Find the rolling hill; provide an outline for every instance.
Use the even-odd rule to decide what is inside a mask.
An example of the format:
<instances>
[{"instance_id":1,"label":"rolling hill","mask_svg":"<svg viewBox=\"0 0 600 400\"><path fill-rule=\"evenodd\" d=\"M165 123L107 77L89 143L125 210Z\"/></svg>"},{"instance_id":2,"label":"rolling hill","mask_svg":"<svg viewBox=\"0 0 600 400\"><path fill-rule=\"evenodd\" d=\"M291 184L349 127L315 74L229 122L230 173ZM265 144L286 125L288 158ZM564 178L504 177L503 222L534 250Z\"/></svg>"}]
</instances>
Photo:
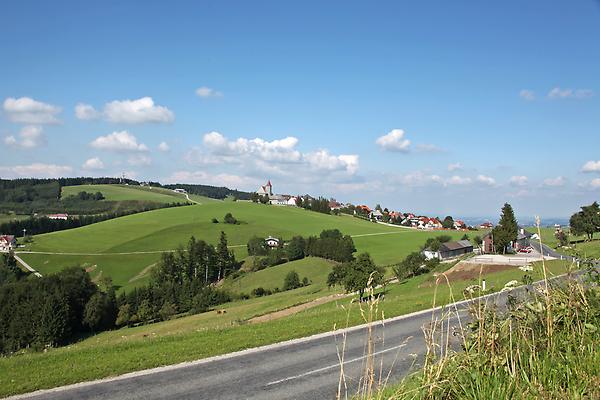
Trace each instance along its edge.
<instances>
[{"instance_id":1,"label":"rolling hill","mask_svg":"<svg viewBox=\"0 0 600 400\"><path fill-rule=\"evenodd\" d=\"M352 235L359 252L368 251L379 265L389 265L399 262L409 253L417 249L427 238L441 233L415 230L372 223L345 215L339 216L327 215L293 207L278 207L239 201L222 201L200 198L202 204L184 207L161 209L127 216L69 230L38 235L26 249L36 254L21 254L24 259L43 274L51 273L67 266L84 265L88 268L95 266L92 276L100 273L111 276L116 285L125 288L139 284L142 279L134 279L145 269L159 260L161 252L176 249L187 242L192 235L210 243L216 243L222 230L226 233L231 247L239 259L246 257L246 243L253 235L265 237L270 235L289 239L295 235L317 235L324 229L337 228L345 234ZM113 185L96 185L89 187L77 186L70 190L76 193L83 190L94 191L103 186L107 196L141 198L136 196L159 196L163 199L170 198L170 195L145 189ZM220 222L228 211L243 223L236 225L211 222L212 218L217 218ZM462 236L463 232L443 232L455 238Z\"/></svg>"}]
</instances>

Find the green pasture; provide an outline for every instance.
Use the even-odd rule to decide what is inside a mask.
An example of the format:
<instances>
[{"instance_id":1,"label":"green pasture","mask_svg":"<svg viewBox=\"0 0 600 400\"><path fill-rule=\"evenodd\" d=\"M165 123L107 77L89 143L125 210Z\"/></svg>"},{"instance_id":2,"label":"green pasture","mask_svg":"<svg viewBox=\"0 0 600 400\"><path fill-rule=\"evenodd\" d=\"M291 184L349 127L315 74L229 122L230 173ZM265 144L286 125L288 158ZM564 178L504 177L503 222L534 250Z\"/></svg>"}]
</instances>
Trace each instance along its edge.
<instances>
[{"instance_id":1,"label":"green pasture","mask_svg":"<svg viewBox=\"0 0 600 400\"><path fill-rule=\"evenodd\" d=\"M67 197L71 195L76 195L80 192L90 192L92 193L101 192L107 201L121 201L130 200L149 201L161 203L186 202L185 197L170 190L161 188L152 188L140 186L119 185L109 184L100 184L96 185L86 185L68 186L62 187L61 193L61 197Z\"/></svg>"},{"instance_id":2,"label":"green pasture","mask_svg":"<svg viewBox=\"0 0 600 400\"><path fill-rule=\"evenodd\" d=\"M265 297L230 303L218 308L226 313L211 312L133 328L124 328L95 335L72 345L41 352L27 352L16 356L0 358L0 396L9 395L125 373L180 362L193 360L309 335L363 323L358 303L350 303L350 298L346 297L276 320L256 324L246 323L250 318L288 307L335 292L310 286ZM462 299L462 291L466 286L476 283L478 279L453 282L450 286L442 282L439 286L432 284L432 275L428 274L387 286L385 300L380 304L377 318L396 316ZM520 280L524 272L516 269L485 275L488 286L500 290L506 282L515 279ZM566 271L567 264L563 262L549 262L548 267L552 274L556 275ZM534 265L533 279L541 278L542 273L539 263ZM437 302L433 304L434 292Z\"/></svg>"}]
</instances>

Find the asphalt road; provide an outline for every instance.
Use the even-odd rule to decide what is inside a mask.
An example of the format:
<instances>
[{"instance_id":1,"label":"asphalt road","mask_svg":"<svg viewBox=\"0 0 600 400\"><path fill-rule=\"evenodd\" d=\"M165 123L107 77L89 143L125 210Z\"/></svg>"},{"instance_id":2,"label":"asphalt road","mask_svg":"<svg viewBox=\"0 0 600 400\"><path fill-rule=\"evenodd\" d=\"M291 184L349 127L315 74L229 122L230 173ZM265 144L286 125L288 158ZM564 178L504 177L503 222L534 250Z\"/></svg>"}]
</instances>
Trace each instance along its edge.
<instances>
[{"instance_id":1,"label":"asphalt road","mask_svg":"<svg viewBox=\"0 0 600 400\"><path fill-rule=\"evenodd\" d=\"M324 334L187 364L126 375L118 378L81 384L19 396L18 398L47 399L239 399L335 399L340 380L340 361L338 355L344 345L344 338L341 332ZM423 312L387 320L384 325L379 324L373 327L374 364L376 368L375 381L389 380L394 383L412 370L418 368L426 349L422 327L430 325L433 315L440 317L442 310ZM350 398L359 388L366 362L367 329L359 327L346 330L346 335L343 366L345 378L341 386L344 399L346 392ZM458 314L463 325L467 317L466 304L460 303L449 320L458 328ZM486 299L502 303L506 300L505 294L496 294ZM451 338L456 344L457 338L451 334ZM437 338L443 343L445 338Z\"/></svg>"}]
</instances>

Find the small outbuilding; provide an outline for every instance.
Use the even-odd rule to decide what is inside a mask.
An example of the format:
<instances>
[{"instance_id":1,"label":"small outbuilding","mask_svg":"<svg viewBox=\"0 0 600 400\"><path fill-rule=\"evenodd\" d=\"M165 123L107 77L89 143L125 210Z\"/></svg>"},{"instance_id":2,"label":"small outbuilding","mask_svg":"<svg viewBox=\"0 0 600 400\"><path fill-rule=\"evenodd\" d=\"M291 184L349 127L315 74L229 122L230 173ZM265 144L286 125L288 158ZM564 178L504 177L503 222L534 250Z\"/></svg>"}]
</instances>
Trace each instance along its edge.
<instances>
[{"instance_id":1,"label":"small outbuilding","mask_svg":"<svg viewBox=\"0 0 600 400\"><path fill-rule=\"evenodd\" d=\"M280 246L280 240L277 238L270 236L265 239L265 241L266 245L270 248L276 248Z\"/></svg>"},{"instance_id":2,"label":"small outbuilding","mask_svg":"<svg viewBox=\"0 0 600 400\"><path fill-rule=\"evenodd\" d=\"M423 253L427 259L431 259L436 258L442 260L458 257L462 255L472 253L473 251L473 247L472 243L468 240L461 240L459 241L442 243L438 250L425 249Z\"/></svg>"}]
</instances>

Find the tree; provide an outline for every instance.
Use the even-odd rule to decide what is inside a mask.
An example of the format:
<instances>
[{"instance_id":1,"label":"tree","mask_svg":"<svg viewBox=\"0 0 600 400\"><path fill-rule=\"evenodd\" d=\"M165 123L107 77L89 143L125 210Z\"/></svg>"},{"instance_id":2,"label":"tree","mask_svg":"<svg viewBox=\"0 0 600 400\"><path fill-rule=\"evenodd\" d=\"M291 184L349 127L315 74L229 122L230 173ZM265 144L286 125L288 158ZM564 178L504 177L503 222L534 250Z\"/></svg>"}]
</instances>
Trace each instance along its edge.
<instances>
[{"instance_id":1,"label":"tree","mask_svg":"<svg viewBox=\"0 0 600 400\"><path fill-rule=\"evenodd\" d=\"M228 248L228 244L226 234L222 231L221 231L219 243L217 247L216 255L216 259L218 268L218 276L217 280L221 280L221 278L225 277L227 273L234 269L235 264L235 259L233 254Z\"/></svg>"},{"instance_id":2,"label":"tree","mask_svg":"<svg viewBox=\"0 0 600 400\"><path fill-rule=\"evenodd\" d=\"M571 216L570 221L571 232L575 235L586 235L588 240L592 240L594 233L600 232L600 207L597 202L595 202L588 206L582 206L580 211Z\"/></svg>"},{"instance_id":3,"label":"tree","mask_svg":"<svg viewBox=\"0 0 600 400\"><path fill-rule=\"evenodd\" d=\"M368 285L375 287L383 282L384 274L384 269L374 263L368 253L361 253L355 260L336 265L328 277L328 286L342 285L348 293L358 291L361 299Z\"/></svg>"},{"instance_id":4,"label":"tree","mask_svg":"<svg viewBox=\"0 0 600 400\"><path fill-rule=\"evenodd\" d=\"M412 252L399 264L393 269L395 274L400 281L408 277L415 276L425 272L428 270L421 268L426 264L427 260L425 256L420 252Z\"/></svg>"},{"instance_id":5,"label":"tree","mask_svg":"<svg viewBox=\"0 0 600 400\"><path fill-rule=\"evenodd\" d=\"M111 328L114 325L115 319L114 311L115 307L110 298L104 293L100 292L96 292L87 303L84 311L83 322L92 332L95 332Z\"/></svg>"},{"instance_id":6,"label":"tree","mask_svg":"<svg viewBox=\"0 0 600 400\"><path fill-rule=\"evenodd\" d=\"M290 290L298 288L302 286L298 273L294 270L290 271L284 278L283 289L285 291Z\"/></svg>"},{"instance_id":7,"label":"tree","mask_svg":"<svg viewBox=\"0 0 600 400\"><path fill-rule=\"evenodd\" d=\"M287 254L288 259L291 261L301 259L305 257L305 253L306 243L305 239L301 236L295 236L290 241L285 249Z\"/></svg>"},{"instance_id":8,"label":"tree","mask_svg":"<svg viewBox=\"0 0 600 400\"><path fill-rule=\"evenodd\" d=\"M454 221L452 216L446 216L442 222L442 227L446 229L453 229L454 227Z\"/></svg>"},{"instance_id":9,"label":"tree","mask_svg":"<svg viewBox=\"0 0 600 400\"><path fill-rule=\"evenodd\" d=\"M269 252L265 243L265 239L255 236L248 241L247 246L248 255L255 256L263 256Z\"/></svg>"},{"instance_id":10,"label":"tree","mask_svg":"<svg viewBox=\"0 0 600 400\"><path fill-rule=\"evenodd\" d=\"M511 204L505 203L502 209L500 220L497 226L493 228L492 232L494 239L494 244L498 253L506 253L507 248L517 239L518 233L518 225Z\"/></svg>"}]
</instances>

